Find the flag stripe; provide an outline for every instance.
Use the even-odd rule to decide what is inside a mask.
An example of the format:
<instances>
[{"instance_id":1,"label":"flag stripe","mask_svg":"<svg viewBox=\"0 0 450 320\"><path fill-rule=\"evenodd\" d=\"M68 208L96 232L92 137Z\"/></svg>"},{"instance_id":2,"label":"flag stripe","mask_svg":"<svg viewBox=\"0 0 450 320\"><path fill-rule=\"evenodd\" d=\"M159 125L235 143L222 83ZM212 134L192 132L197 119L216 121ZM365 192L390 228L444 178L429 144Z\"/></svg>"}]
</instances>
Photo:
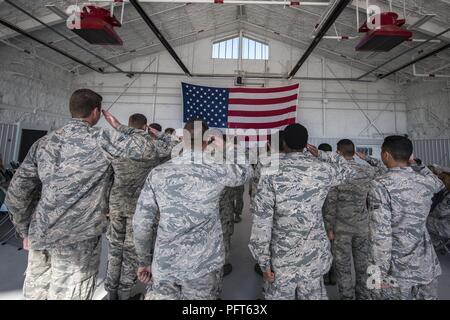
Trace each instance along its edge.
<instances>
[{"instance_id":1,"label":"flag stripe","mask_svg":"<svg viewBox=\"0 0 450 320\"><path fill-rule=\"evenodd\" d=\"M284 92L266 93L257 93L253 94L243 93L229 93L229 98L232 99L246 99L250 98L261 99L270 99L281 98L283 97L296 95L298 92L298 90L292 90Z\"/></svg>"},{"instance_id":2,"label":"flag stripe","mask_svg":"<svg viewBox=\"0 0 450 320\"><path fill-rule=\"evenodd\" d=\"M262 117L241 117L229 116L228 118L228 122L235 123L252 123L256 122L263 123L270 123L280 121L284 119L293 118L297 117L295 116L297 115L293 112L289 113L285 114L272 116Z\"/></svg>"},{"instance_id":3,"label":"flag stripe","mask_svg":"<svg viewBox=\"0 0 450 320\"><path fill-rule=\"evenodd\" d=\"M228 122L228 127L231 128L254 128L258 129L263 128L276 128L287 125L295 123L295 118L288 118L290 119L285 119L280 121L268 123L240 123Z\"/></svg>"},{"instance_id":4,"label":"flag stripe","mask_svg":"<svg viewBox=\"0 0 450 320\"><path fill-rule=\"evenodd\" d=\"M277 104L295 100L297 99L297 94L293 95L287 96L279 98L267 99L233 99L229 98L229 102L228 100L229 105L237 104L252 105L258 105Z\"/></svg>"},{"instance_id":5,"label":"flag stripe","mask_svg":"<svg viewBox=\"0 0 450 320\"><path fill-rule=\"evenodd\" d=\"M290 86L285 87L271 88L244 88L240 87L232 88L229 89L230 93L268 93L281 92L293 90L299 88L299 84L295 84Z\"/></svg>"},{"instance_id":6,"label":"flag stripe","mask_svg":"<svg viewBox=\"0 0 450 320\"><path fill-rule=\"evenodd\" d=\"M233 111L265 111L276 110L285 109L291 107L291 106L296 104L296 102L291 101L283 103L270 105L245 105L239 104L233 105L229 105L228 112Z\"/></svg>"},{"instance_id":7,"label":"flag stripe","mask_svg":"<svg viewBox=\"0 0 450 320\"><path fill-rule=\"evenodd\" d=\"M229 110L228 112L228 116L230 120L230 117L263 117L281 115L292 112L296 112L296 107L295 105L287 108L275 110L258 111L236 110Z\"/></svg>"}]
</instances>

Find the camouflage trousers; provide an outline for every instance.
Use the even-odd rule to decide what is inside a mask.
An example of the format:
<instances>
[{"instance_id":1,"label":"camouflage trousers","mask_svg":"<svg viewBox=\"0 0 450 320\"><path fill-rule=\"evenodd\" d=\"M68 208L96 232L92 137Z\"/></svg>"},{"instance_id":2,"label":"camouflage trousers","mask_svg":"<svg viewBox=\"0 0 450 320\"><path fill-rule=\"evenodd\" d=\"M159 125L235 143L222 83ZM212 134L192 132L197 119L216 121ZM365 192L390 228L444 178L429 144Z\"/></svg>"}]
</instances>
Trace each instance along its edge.
<instances>
[{"instance_id":1,"label":"camouflage trousers","mask_svg":"<svg viewBox=\"0 0 450 320\"><path fill-rule=\"evenodd\" d=\"M234 206L234 212L236 216L240 216L242 213L243 207L244 205L243 198L245 186L243 185L234 188L234 199L235 203Z\"/></svg>"},{"instance_id":2,"label":"camouflage trousers","mask_svg":"<svg viewBox=\"0 0 450 320\"><path fill-rule=\"evenodd\" d=\"M25 299L30 300L91 300L95 290L96 280L99 269L101 245L100 237L98 237L69 245L45 250L36 250L30 249L28 256L28 264L24 284L23 291Z\"/></svg>"},{"instance_id":3,"label":"camouflage trousers","mask_svg":"<svg viewBox=\"0 0 450 320\"><path fill-rule=\"evenodd\" d=\"M437 277L428 284L406 285L401 284L395 287L387 289L377 290L372 290L372 298L375 300L438 300L438 291L437 293L438 284Z\"/></svg>"},{"instance_id":4,"label":"camouflage trousers","mask_svg":"<svg viewBox=\"0 0 450 320\"><path fill-rule=\"evenodd\" d=\"M314 279L305 279L299 280L294 274L294 272L280 272L278 270L275 274L275 279L273 283L264 282L263 293L265 300L328 300L325 284L324 283L323 276Z\"/></svg>"},{"instance_id":5,"label":"camouflage trousers","mask_svg":"<svg viewBox=\"0 0 450 320\"><path fill-rule=\"evenodd\" d=\"M367 236L363 235L355 235L336 232L332 247L332 251L334 259L335 272L339 295L342 300L351 300L355 299L360 300L367 300L371 298L366 284L367 278L367 270L368 256L367 256L369 245ZM353 283L352 274L352 257L355 273L355 284Z\"/></svg>"},{"instance_id":6,"label":"camouflage trousers","mask_svg":"<svg viewBox=\"0 0 450 320\"><path fill-rule=\"evenodd\" d=\"M154 281L148 286L145 300L217 300L221 291L218 288L221 277L222 270L218 270L205 275L198 279L179 281Z\"/></svg>"},{"instance_id":7,"label":"camouflage trousers","mask_svg":"<svg viewBox=\"0 0 450 320\"><path fill-rule=\"evenodd\" d=\"M111 215L109 228L107 233L107 237L109 241L109 246L107 272L105 283L105 289L109 292L117 293L120 300L129 300L131 292L137 280L137 271L138 265L137 256L134 245L132 223L132 217L128 217L116 215Z\"/></svg>"}]
</instances>

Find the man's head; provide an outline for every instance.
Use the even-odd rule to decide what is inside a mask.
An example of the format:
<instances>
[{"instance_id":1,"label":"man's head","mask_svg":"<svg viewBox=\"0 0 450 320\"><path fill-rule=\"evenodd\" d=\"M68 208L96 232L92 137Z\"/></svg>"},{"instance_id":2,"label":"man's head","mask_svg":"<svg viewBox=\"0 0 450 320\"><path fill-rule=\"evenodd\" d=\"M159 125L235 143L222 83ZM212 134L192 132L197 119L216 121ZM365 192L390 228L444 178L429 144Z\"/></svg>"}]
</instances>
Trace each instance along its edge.
<instances>
[{"instance_id":1,"label":"man's head","mask_svg":"<svg viewBox=\"0 0 450 320\"><path fill-rule=\"evenodd\" d=\"M355 148L354 144L351 140L347 139L341 139L337 144L337 152L345 158L348 159L352 159L355 153Z\"/></svg>"},{"instance_id":2,"label":"man's head","mask_svg":"<svg viewBox=\"0 0 450 320\"><path fill-rule=\"evenodd\" d=\"M162 130L162 128L160 124L157 123L153 123L149 125L149 127L159 132L163 131Z\"/></svg>"},{"instance_id":3,"label":"man's head","mask_svg":"<svg viewBox=\"0 0 450 320\"><path fill-rule=\"evenodd\" d=\"M101 114L102 101L103 97L93 91L89 89L80 89L75 91L72 95L70 99L69 107L72 118L80 118L86 121L92 125L94 125L99 121Z\"/></svg>"},{"instance_id":4,"label":"man's head","mask_svg":"<svg viewBox=\"0 0 450 320\"><path fill-rule=\"evenodd\" d=\"M318 150L320 150L326 152L331 152L332 150L332 146L330 144L326 143L323 143L318 146Z\"/></svg>"},{"instance_id":5,"label":"man's head","mask_svg":"<svg viewBox=\"0 0 450 320\"><path fill-rule=\"evenodd\" d=\"M307 129L303 126L299 124L292 124L287 126L284 130L283 137L283 148L285 152L297 152L302 151L306 147L308 139L308 133Z\"/></svg>"},{"instance_id":6,"label":"man's head","mask_svg":"<svg viewBox=\"0 0 450 320\"><path fill-rule=\"evenodd\" d=\"M149 128L149 132L154 138L158 137L162 130L162 128L160 124L157 123L153 123L148 126Z\"/></svg>"},{"instance_id":7,"label":"man's head","mask_svg":"<svg viewBox=\"0 0 450 320\"><path fill-rule=\"evenodd\" d=\"M184 127L184 131L185 129L190 135L190 140L188 139L183 139L184 143L185 143L185 147L190 148L194 148L195 146L194 141L197 136L201 137L200 136L200 132L195 132L195 129L201 129L202 148L206 147L208 143L208 141L203 141L203 137L205 133L209 128L206 122L201 120L193 120L188 122L187 122Z\"/></svg>"},{"instance_id":8,"label":"man's head","mask_svg":"<svg viewBox=\"0 0 450 320\"><path fill-rule=\"evenodd\" d=\"M147 125L147 118L142 114L141 114L138 113L134 114L129 117L128 126L131 127L138 129L145 130Z\"/></svg>"},{"instance_id":9,"label":"man's head","mask_svg":"<svg viewBox=\"0 0 450 320\"><path fill-rule=\"evenodd\" d=\"M388 168L399 167L403 167L408 165L411 156L413 151L413 147L412 143L410 139L404 136L393 135L386 137L382 145L381 152L381 157L383 162Z\"/></svg>"},{"instance_id":10,"label":"man's head","mask_svg":"<svg viewBox=\"0 0 450 320\"><path fill-rule=\"evenodd\" d=\"M175 130L174 128L166 128L164 132L167 134L171 135L174 134Z\"/></svg>"}]
</instances>

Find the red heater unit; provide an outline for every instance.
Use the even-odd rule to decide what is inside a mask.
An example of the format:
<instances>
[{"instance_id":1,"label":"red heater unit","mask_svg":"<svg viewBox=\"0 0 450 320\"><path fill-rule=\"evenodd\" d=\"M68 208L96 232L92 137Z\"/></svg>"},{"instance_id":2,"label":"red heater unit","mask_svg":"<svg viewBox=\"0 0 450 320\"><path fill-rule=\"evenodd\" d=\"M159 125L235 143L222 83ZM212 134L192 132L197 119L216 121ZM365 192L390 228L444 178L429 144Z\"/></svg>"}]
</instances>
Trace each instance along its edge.
<instances>
[{"instance_id":1,"label":"red heater unit","mask_svg":"<svg viewBox=\"0 0 450 320\"><path fill-rule=\"evenodd\" d=\"M70 29L91 44L100 45L123 45L123 42L114 29L114 27L121 27L121 23L113 16L109 10L91 5L83 6L83 10L79 13L80 23L79 28L74 27Z\"/></svg>"},{"instance_id":2,"label":"red heater unit","mask_svg":"<svg viewBox=\"0 0 450 320\"><path fill-rule=\"evenodd\" d=\"M413 36L412 32L401 28L401 26L405 24L405 19L398 19L398 15L393 12L380 13L379 17L375 16L371 17L373 24L376 19L380 18L380 28L374 29L369 29L366 22L359 28L359 32L365 32L366 34L356 47L356 51L368 51L385 52L389 51L401 43L408 40Z\"/></svg>"}]
</instances>

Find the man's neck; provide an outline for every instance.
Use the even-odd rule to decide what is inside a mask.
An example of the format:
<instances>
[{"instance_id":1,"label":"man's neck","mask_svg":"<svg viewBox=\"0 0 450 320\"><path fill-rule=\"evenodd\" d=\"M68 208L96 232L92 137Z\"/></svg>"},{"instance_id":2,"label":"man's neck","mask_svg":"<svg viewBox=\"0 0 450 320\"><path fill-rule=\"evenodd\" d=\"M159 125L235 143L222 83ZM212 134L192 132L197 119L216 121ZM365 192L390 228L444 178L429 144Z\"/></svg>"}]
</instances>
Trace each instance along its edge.
<instances>
[{"instance_id":1,"label":"man's neck","mask_svg":"<svg viewBox=\"0 0 450 320\"><path fill-rule=\"evenodd\" d=\"M394 168L404 168L409 166L407 162L394 162L396 163L389 164L388 163L387 168L391 169Z\"/></svg>"}]
</instances>

